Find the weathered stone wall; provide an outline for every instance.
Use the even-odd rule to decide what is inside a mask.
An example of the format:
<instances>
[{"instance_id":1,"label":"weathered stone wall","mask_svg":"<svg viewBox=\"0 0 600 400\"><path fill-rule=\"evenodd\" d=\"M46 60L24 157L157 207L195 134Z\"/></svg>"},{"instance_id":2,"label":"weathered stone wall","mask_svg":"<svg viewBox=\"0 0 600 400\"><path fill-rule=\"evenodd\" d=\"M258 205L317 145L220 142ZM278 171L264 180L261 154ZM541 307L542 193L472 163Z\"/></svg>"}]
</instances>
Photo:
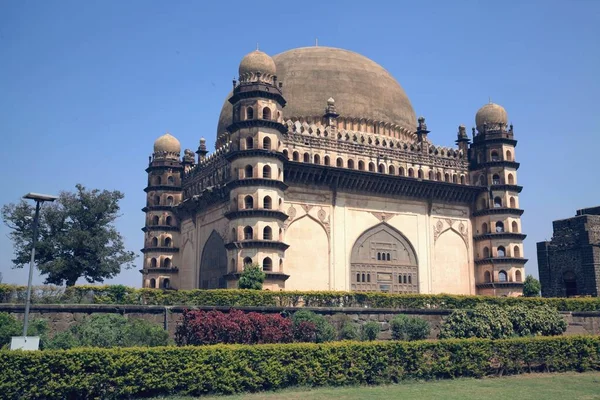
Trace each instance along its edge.
<instances>
[{"instance_id":1,"label":"weathered stone wall","mask_svg":"<svg viewBox=\"0 0 600 400\"><path fill-rule=\"evenodd\" d=\"M169 331L170 336L174 337L175 330L183 311L187 307L177 306L144 306L122 305L78 305L31 305L30 319L42 318L47 320L52 333L63 331L78 323L90 315L100 313L116 313L124 315L130 318L142 318L162 326ZM408 310L386 309L352 308L305 308L323 315L327 318L339 329L345 320L351 320L360 325L370 321L375 321L381 324L381 331L379 339L386 340L391 339L390 320L396 315L401 313L425 319L430 323L431 329L430 339L437 338L441 324L446 316L450 314L453 310ZM563 312L568 324L567 334L600 334L600 312ZM235 309L268 313L295 312L298 308L264 307L238 307ZM0 304L0 312L8 312L20 319L23 319L24 306L15 304ZM230 307L188 307L193 309L228 311Z\"/></svg>"},{"instance_id":2,"label":"weathered stone wall","mask_svg":"<svg viewBox=\"0 0 600 400\"><path fill-rule=\"evenodd\" d=\"M583 214L596 209L577 210L578 211L576 217L553 222L553 236L551 241L537 243L538 265L540 280L542 287L542 296L547 297L565 297L567 292L564 276L575 277L577 295L599 296L600 292L600 215Z\"/></svg>"}]
</instances>

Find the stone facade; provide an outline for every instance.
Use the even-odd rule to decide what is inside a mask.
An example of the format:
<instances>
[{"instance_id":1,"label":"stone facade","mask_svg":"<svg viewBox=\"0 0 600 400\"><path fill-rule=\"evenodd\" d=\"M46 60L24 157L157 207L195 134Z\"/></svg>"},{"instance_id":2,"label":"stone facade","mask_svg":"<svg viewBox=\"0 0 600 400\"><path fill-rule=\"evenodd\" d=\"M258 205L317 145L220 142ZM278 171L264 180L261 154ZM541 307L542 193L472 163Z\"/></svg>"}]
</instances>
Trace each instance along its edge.
<instances>
[{"instance_id":1,"label":"stone facade","mask_svg":"<svg viewBox=\"0 0 600 400\"><path fill-rule=\"evenodd\" d=\"M63 331L76 324L92 314L102 313L117 313L130 318L141 318L164 327L173 338L184 309L220 310L227 313L231 307L194 307L170 306L83 305L32 305L30 319L44 319L48 321L51 334ZM378 339L387 340L391 339L390 320L400 313L428 320L431 328L430 339L436 339L445 317L451 314L452 310L408 310L386 309L344 308L306 308L324 316L339 329L344 321L351 320L359 326L370 321L378 322L382 327ZM600 312L563 312L562 314L569 324L565 335L578 334L589 334L596 335L600 334ZM271 313L294 312L298 308L260 307L237 307L241 310ZM21 320L24 312L24 305L0 304L0 312L9 312Z\"/></svg>"},{"instance_id":2,"label":"stone facade","mask_svg":"<svg viewBox=\"0 0 600 400\"><path fill-rule=\"evenodd\" d=\"M578 210L575 217L553 222L553 236L551 240L537 243L538 265L543 297L597 296L600 292L600 207Z\"/></svg>"},{"instance_id":3,"label":"stone facade","mask_svg":"<svg viewBox=\"0 0 600 400\"><path fill-rule=\"evenodd\" d=\"M202 138L196 155L189 149L178 162L180 147L169 134L157 139L149 161L144 252L143 286L151 288L234 288L245 264L258 263L267 274L265 290L338 290L422 293L481 294L514 296L521 294L524 271L523 238L518 197L523 187L517 185L516 141L505 110L497 104L486 104L478 111L471 141L464 126L459 126L454 149L432 144L424 117L417 118L402 87L382 67L364 57L344 50L318 47L291 50L273 58L257 50L243 58L232 91L220 114L215 151L210 155Z\"/></svg>"}]
</instances>

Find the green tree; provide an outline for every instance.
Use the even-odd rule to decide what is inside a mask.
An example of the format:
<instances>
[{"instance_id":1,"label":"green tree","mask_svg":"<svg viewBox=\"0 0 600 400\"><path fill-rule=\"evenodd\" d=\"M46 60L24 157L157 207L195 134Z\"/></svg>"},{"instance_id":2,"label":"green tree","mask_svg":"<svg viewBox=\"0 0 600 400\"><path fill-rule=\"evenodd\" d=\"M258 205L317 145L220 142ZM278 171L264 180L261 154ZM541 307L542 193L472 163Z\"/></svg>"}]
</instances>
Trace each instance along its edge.
<instances>
[{"instance_id":1,"label":"green tree","mask_svg":"<svg viewBox=\"0 0 600 400\"><path fill-rule=\"evenodd\" d=\"M44 204L40 213L39 232L38 242L36 246L36 264L41 273L46 276L45 283L73 286L79 278L83 277L90 283L101 282L118 274L123 266L131 269L136 256L133 252L125 250L123 239L113 224L119 215L119 202L124 196L120 191L88 190L78 183L75 192L62 192L56 202ZM3 221L12 231L9 235L13 243L15 254L13 261L15 268L21 268L29 263L32 241L33 218L35 211L35 205L22 201L16 204L12 203L2 207L1 213Z\"/></svg>"},{"instance_id":2,"label":"green tree","mask_svg":"<svg viewBox=\"0 0 600 400\"><path fill-rule=\"evenodd\" d=\"M244 289L261 290L263 283L265 279L266 275L258 264L246 264L238 282L238 289Z\"/></svg>"},{"instance_id":3,"label":"green tree","mask_svg":"<svg viewBox=\"0 0 600 400\"><path fill-rule=\"evenodd\" d=\"M525 280L524 282L523 289L523 295L526 297L537 297L540 295L541 287L539 280L535 279L532 275L528 275Z\"/></svg>"}]
</instances>

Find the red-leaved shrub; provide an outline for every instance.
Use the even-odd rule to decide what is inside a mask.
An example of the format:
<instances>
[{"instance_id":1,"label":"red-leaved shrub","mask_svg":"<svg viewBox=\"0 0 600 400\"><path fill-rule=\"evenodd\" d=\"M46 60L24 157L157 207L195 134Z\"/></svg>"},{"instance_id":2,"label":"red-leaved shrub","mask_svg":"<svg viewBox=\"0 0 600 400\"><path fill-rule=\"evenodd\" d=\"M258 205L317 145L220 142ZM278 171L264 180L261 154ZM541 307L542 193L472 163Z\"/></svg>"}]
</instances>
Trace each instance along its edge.
<instances>
[{"instance_id":1,"label":"red-leaved shrub","mask_svg":"<svg viewBox=\"0 0 600 400\"><path fill-rule=\"evenodd\" d=\"M246 313L239 310L232 310L228 313L217 311L201 311L185 310L181 322L176 329L175 340L178 345L199 345L225 343L255 344L260 343L288 343L293 341L295 335L291 320L278 314L263 314L254 312Z\"/></svg>"}]
</instances>

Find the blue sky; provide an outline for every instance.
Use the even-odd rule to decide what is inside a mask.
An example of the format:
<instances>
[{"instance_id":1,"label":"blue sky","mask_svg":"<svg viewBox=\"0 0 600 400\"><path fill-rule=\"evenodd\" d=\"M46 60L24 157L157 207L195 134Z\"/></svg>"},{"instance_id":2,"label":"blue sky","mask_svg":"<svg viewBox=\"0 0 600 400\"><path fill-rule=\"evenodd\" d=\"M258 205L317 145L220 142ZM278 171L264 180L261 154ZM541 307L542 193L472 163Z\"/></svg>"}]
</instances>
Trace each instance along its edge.
<instances>
[{"instance_id":1,"label":"blue sky","mask_svg":"<svg viewBox=\"0 0 600 400\"><path fill-rule=\"evenodd\" d=\"M145 171L154 140L167 130L180 139L183 147L195 149L203 136L212 150L218 116L241 58L257 46L271 55L293 48L318 44L352 50L369 57L387 69L405 89L417 114L425 116L435 144L453 145L459 123L472 127L476 110L490 99L506 107L519 141L515 157L521 164L517 179L524 188L520 198L526 242L527 272L537 276L535 242L552 238L552 220L573 216L578 208L600 205L598 162L600 126L600 1L377 1L213 2L191 1L48 1L0 0L0 136L4 143L0 148L2 186L0 204L14 202L29 191L52 193L73 189L78 182L90 188L117 189L125 193L118 225L129 249L137 251L142 247ZM6 226L0 227L0 268L5 282L26 283L27 270L11 270L12 250ZM126 271L108 282L140 286L138 268Z\"/></svg>"}]
</instances>

